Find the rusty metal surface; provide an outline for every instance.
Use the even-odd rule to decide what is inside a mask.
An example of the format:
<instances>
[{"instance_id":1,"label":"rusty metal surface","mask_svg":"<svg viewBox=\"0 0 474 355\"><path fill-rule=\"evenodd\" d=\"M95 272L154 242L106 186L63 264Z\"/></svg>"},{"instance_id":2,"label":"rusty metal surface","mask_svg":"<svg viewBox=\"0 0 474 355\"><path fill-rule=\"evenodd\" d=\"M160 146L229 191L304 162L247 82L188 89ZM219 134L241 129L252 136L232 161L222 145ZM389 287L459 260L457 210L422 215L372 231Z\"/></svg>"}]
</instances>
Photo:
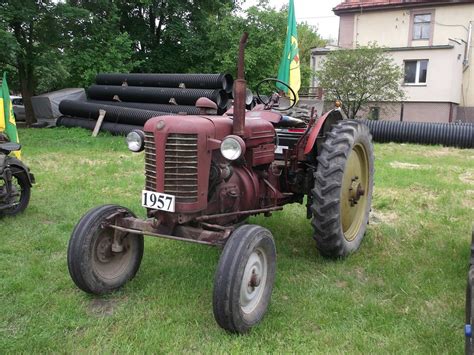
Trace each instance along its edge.
<instances>
[{"instance_id":1,"label":"rusty metal surface","mask_svg":"<svg viewBox=\"0 0 474 355\"><path fill-rule=\"evenodd\" d=\"M246 82L244 76L244 57L245 47L247 42L248 36L246 32L242 35L239 46L239 50L237 72L237 79L234 83L234 91L233 130L233 134L240 136L244 136L245 132L245 115L246 105L245 101L246 93Z\"/></svg>"},{"instance_id":2,"label":"rusty metal surface","mask_svg":"<svg viewBox=\"0 0 474 355\"><path fill-rule=\"evenodd\" d=\"M108 227L124 232L136 234L147 235L161 238L181 241L200 244L207 245L216 245L216 243L188 238L185 238L169 235L160 234L152 232L122 227L115 225L111 225Z\"/></svg>"},{"instance_id":3,"label":"rusty metal surface","mask_svg":"<svg viewBox=\"0 0 474 355\"><path fill-rule=\"evenodd\" d=\"M232 216L249 216L251 215L263 213L281 210L284 208L281 206L276 206L278 207L274 207L259 209L243 211L239 211L235 212L219 214L211 215L204 215L196 218L197 221L206 221L225 217Z\"/></svg>"},{"instance_id":4,"label":"rusty metal surface","mask_svg":"<svg viewBox=\"0 0 474 355\"><path fill-rule=\"evenodd\" d=\"M275 146L272 142L268 144L263 144L257 147L248 150L246 154L246 159L248 163L252 166L256 166L264 164L268 164L274 161L275 157Z\"/></svg>"},{"instance_id":5,"label":"rusty metal surface","mask_svg":"<svg viewBox=\"0 0 474 355\"><path fill-rule=\"evenodd\" d=\"M317 120L316 123L310 132L304 152L304 154L309 154L311 151L317 138L327 119L331 119L330 118L332 115L337 116L337 120L342 119L342 116L339 111L335 110L331 110L326 113Z\"/></svg>"},{"instance_id":6,"label":"rusty metal surface","mask_svg":"<svg viewBox=\"0 0 474 355\"><path fill-rule=\"evenodd\" d=\"M162 224L163 220L151 218L145 220L134 217L127 216L124 212L119 211L110 216L102 226L104 228L111 228L118 231L146 235L163 238L209 245L220 245L229 236L233 229L233 226L223 227L204 223L202 226L208 229L181 225L177 226L172 233Z\"/></svg>"}]
</instances>

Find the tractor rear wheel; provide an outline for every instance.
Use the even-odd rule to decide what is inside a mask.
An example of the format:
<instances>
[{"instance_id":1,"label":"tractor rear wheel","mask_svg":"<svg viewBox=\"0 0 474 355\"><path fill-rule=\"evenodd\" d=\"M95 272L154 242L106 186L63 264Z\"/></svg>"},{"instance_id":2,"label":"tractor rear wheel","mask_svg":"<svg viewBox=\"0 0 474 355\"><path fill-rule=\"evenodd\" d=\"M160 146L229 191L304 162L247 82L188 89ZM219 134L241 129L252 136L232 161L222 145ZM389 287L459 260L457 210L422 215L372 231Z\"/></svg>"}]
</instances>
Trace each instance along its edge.
<instances>
[{"instance_id":1,"label":"tractor rear wheel","mask_svg":"<svg viewBox=\"0 0 474 355\"><path fill-rule=\"evenodd\" d=\"M355 120L342 120L326 134L326 140L321 146L317 159L318 164L315 176L315 185L312 191L313 203L311 207L313 215L312 225L315 232L314 237L318 249L323 256L332 257L344 257L358 249L366 230L370 211L373 188L374 162L373 147L369 130L366 125Z\"/></svg>"}]
</instances>

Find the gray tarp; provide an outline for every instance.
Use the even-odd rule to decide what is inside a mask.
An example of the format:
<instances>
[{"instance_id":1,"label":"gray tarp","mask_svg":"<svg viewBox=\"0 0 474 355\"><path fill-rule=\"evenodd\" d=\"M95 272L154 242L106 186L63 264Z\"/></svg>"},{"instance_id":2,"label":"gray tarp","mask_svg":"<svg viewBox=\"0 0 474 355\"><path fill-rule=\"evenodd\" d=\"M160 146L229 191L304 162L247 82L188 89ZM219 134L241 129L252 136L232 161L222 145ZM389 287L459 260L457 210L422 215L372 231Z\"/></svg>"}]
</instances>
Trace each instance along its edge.
<instances>
[{"instance_id":1,"label":"gray tarp","mask_svg":"<svg viewBox=\"0 0 474 355\"><path fill-rule=\"evenodd\" d=\"M58 107L60 102L65 99L72 100L86 100L86 96L84 88L67 88L61 90L55 91L32 97L32 103L35 116L38 121L47 120L54 120L61 116L61 114Z\"/></svg>"}]
</instances>

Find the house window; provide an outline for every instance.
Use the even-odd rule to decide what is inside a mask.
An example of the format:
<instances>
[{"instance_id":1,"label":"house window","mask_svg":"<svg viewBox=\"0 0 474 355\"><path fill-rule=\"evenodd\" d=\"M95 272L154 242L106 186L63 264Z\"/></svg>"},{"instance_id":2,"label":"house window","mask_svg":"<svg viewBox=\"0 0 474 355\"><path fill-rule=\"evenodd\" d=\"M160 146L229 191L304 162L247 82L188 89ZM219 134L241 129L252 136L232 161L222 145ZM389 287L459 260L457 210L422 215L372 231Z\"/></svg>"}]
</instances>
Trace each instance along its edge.
<instances>
[{"instance_id":1,"label":"house window","mask_svg":"<svg viewBox=\"0 0 474 355\"><path fill-rule=\"evenodd\" d=\"M430 39L431 25L431 13L427 13L429 14L417 14L413 16L413 39L416 40L426 40Z\"/></svg>"},{"instance_id":2,"label":"house window","mask_svg":"<svg viewBox=\"0 0 474 355\"><path fill-rule=\"evenodd\" d=\"M379 120L380 114L380 107L370 107L369 112L369 119L374 120Z\"/></svg>"},{"instance_id":3,"label":"house window","mask_svg":"<svg viewBox=\"0 0 474 355\"><path fill-rule=\"evenodd\" d=\"M405 60L404 83L407 84L426 84L427 72L428 60Z\"/></svg>"}]
</instances>

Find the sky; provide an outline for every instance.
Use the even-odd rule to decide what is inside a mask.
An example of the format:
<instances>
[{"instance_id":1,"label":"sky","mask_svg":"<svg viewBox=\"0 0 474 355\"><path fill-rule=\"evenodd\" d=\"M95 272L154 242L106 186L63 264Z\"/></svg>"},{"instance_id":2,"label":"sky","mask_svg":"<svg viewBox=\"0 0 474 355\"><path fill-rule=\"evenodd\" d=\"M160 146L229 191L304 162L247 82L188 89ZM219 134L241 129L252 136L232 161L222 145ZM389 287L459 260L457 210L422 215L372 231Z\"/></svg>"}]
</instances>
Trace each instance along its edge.
<instances>
[{"instance_id":1,"label":"sky","mask_svg":"<svg viewBox=\"0 0 474 355\"><path fill-rule=\"evenodd\" d=\"M298 23L302 22L306 22L311 25L317 26L318 32L323 38L327 39L331 38L337 40L338 34L339 18L331 10L344 0L294 0L296 19ZM287 0L269 0L270 5L278 9L290 2ZM247 0L244 5L245 8L258 4L258 0Z\"/></svg>"}]
</instances>

